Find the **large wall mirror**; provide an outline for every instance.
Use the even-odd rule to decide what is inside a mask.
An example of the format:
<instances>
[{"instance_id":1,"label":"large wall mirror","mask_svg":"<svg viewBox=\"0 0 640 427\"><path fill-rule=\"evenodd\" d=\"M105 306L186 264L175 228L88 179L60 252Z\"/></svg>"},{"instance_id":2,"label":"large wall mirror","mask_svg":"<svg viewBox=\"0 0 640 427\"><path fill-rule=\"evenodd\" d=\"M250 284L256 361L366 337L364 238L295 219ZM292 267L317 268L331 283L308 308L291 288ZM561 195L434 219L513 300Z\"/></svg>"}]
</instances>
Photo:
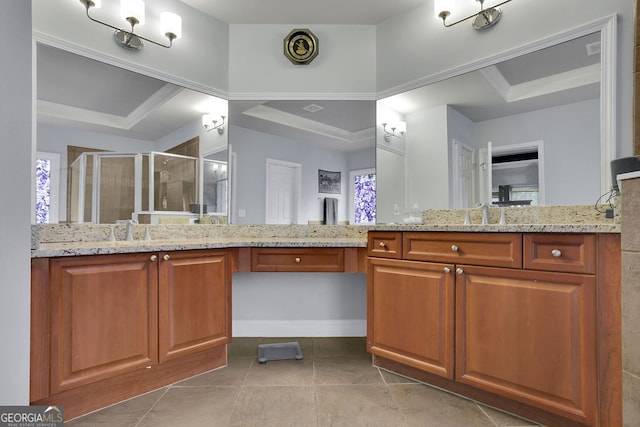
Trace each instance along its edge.
<instances>
[{"instance_id":1,"label":"large wall mirror","mask_svg":"<svg viewBox=\"0 0 640 427\"><path fill-rule=\"evenodd\" d=\"M345 100L272 100L268 101L229 101L230 122L229 139L233 162L234 180L232 222L242 224L366 224L375 222L375 101Z\"/></svg>"},{"instance_id":2,"label":"large wall mirror","mask_svg":"<svg viewBox=\"0 0 640 427\"><path fill-rule=\"evenodd\" d=\"M405 222L421 209L469 208L485 202L505 206L595 204L610 184L609 162L615 155L612 82L615 75L611 36L615 24L612 18L602 23L603 29L582 29L573 36L565 35L540 49L524 48L522 53L462 72L454 70L448 78L378 100L377 125L378 223Z\"/></svg>"},{"instance_id":3,"label":"large wall mirror","mask_svg":"<svg viewBox=\"0 0 640 427\"><path fill-rule=\"evenodd\" d=\"M228 101L37 42L36 49L37 77L37 183L36 222L79 222L110 223L134 219L144 223L209 221L218 223L227 221L229 208L228 125ZM211 114L204 127L204 114Z\"/></svg>"}]
</instances>

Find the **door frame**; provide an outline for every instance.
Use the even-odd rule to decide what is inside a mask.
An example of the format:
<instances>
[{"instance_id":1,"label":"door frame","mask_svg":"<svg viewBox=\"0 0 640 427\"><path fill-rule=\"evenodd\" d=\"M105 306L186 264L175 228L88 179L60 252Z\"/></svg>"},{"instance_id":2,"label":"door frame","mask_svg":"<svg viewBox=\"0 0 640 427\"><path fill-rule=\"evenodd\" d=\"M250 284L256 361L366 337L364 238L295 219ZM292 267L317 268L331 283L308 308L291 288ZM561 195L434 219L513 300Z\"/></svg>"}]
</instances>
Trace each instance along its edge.
<instances>
[{"instance_id":1,"label":"door frame","mask_svg":"<svg viewBox=\"0 0 640 427\"><path fill-rule=\"evenodd\" d=\"M512 154L525 152L529 152L533 150L537 150L538 160L538 205L543 206L545 205L545 185L544 162L544 143L541 139L537 141L532 141L523 143L497 146L492 145L489 155L491 158L496 154L500 154L507 153Z\"/></svg>"}]
</instances>

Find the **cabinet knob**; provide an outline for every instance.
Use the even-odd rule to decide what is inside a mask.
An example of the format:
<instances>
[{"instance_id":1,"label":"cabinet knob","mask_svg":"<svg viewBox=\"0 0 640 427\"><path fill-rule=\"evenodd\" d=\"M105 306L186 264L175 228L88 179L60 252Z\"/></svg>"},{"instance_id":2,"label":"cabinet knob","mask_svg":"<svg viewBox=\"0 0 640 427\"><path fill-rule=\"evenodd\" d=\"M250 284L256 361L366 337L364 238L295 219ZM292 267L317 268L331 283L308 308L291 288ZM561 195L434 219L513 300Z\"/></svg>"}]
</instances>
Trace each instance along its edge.
<instances>
[{"instance_id":1,"label":"cabinet knob","mask_svg":"<svg viewBox=\"0 0 640 427\"><path fill-rule=\"evenodd\" d=\"M560 257L562 254L562 253L559 249L555 249L551 251L552 255L552 256L556 257Z\"/></svg>"},{"instance_id":2,"label":"cabinet knob","mask_svg":"<svg viewBox=\"0 0 640 427\"><path fill-rule=\"evenodd\" d=\"M165 261L168 261L170 258L171 257L167 254L166 253L163 257L164 262Z\"/></svg>"},{"instance_id":3,"label":"cabinet knob","mask_svg":"<svg viewBox=\"0 0 640 427\"><path fill-rule=\"evenodd\" d=\"M294 261L297 263L300 263L301 262L301 258L300 257L296 257L295 259L294 257Z\"/></svg>"},{"instance_id":4,"label":"cabinet knob","mask_svg":"<svg viewBox=\"0 0 640 427\"><path fill-rule=\"evenodd\" d=\"M465 271L461 268L457 268L456 270L456 274L458 275L462 275L464 272Z\"/></svg>"},{"instance_id":5,"label":"cabinet knob","mask_svg":"<svg viewBox=\"0 0 640 427\"><path fill-rule=\"evenodd\" d=\"M450 268L446 267L444 267L443 271L445 274L449 274L451 272Z\"/></svg>"},{"instance_id":6,"label":"cabinet knob","mask_svg":"<svg viewBox=\"0 0 640 427\"><path fill-rule=\"evenodd\" d=\"M457 245L453 245L452 244L451 249L453 252L457 252L459 251L459 247Z\"/></svg>"},{"instance_id":7,"label":"cabinet knob","mask_svg":"<svg viewBox=\"0 0 640 427\"><path fill-rule=\"evenodd\" d=\"M382 241L379 243L380 248L381 247L382 248L386 247L386 243Z\"/></svg>"},{"instance_id":8,"label":"cabinet knob","mask_svg":"<svg viewBox=\"0 0 640 427\"><path fill-rule=\"evenodd\" d=\"M152 255L151 257L150 255L150 260L151 262L155 262L157 261L157 257L156 255Z\"/></svg>"}]
</instances>

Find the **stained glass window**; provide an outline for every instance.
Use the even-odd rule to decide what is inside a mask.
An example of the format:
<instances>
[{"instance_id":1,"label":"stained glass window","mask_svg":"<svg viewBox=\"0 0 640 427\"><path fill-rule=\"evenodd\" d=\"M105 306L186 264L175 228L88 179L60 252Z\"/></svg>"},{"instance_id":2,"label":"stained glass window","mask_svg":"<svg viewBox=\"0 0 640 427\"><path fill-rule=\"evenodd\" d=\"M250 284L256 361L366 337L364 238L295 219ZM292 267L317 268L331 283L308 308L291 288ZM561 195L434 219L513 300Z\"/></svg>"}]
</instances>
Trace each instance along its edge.
<instances>
[{"instance_id":1,"label":"stained glass window","mask_svg":"<svg viewBox=\"0 0 640 427\"><path fill-rule=\"evenodd\" d=\"M42 152L38 151L36 155L35 168L35 195L34 212L32 212L32 217L34 222L39 224L44 223L54 223L58 222L59 193L60 171L60 155L56 153Z\"/></svg>"},{"instance_id":2,"label":"stained glass window","mask_svg":"<svg viewBox=\"0 0 640 427\"><path fill-rule=\"evenodd\" d=\"M354 191L354 224L370 224L375 223L376 217L376 177L375 173L356 174L354 177L353 185Z\"/></svg>"},{"instance_id":3,"label":"stained glass window","mask_svg":"<svg viewBox=\"0 0 640 427\"><path fill-rule=\"evenodd\" d=\"M36 223L46 223L50 222L51 198L51 160L38 158L36 162L36 212L35 219Z\"/></svg>"}]
</instances>

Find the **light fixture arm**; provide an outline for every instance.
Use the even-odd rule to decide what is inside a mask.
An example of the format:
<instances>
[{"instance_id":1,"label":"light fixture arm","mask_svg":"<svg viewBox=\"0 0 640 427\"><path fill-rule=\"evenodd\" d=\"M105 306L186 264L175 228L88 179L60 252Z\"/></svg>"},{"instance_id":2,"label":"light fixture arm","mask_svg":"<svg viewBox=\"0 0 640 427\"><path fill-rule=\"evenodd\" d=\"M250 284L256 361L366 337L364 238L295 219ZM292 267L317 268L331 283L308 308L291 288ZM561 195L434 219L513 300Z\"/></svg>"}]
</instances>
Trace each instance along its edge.
<instances>
[{"instance_id":1,"label":"light fixture arm","mask_svg":"<svg viewBox=\"0 0 640 427\"><path fill-rule=\"evenodd\" d=\"M396 134L397 127L391 127L387 128L388 124L389 123L382 123L384 134L384 138L386 142L390 142L392 137L400 138L404 136L405 132L401 130L397 133Z\"/></svg>"},{"instance_id":2,"label":"light fixture arm","mask_svg":"<svg viewBox=\"0 0 640 427\"><path fill-rule=\"evenodd\" d=\"M115 30L114 37L116 38L116 42L122 46L131 49L138 49L142 46L133 46L131 43L134 38L143 40L165 48L170 48L174 39L176 39L176 34L169 32L164 35L169 39L169 44L164 44L142 36L134 32L134 27L139 21L134 17L128 17L127 20L131 26L131 30L126 30L102 21L91 16L89 11L91 7L95 6L94 0L79 0L85 7L87 17L92 21L106 26Z\"/></svg>"},{"instance_id":3,"label":"light fixture arm","mask_svg":"<svg viewBox=\"0 0 640 427\"><path fill-rule=\"evenodd\" d=\"M224 127L226 116L222 115L221 116L221 121L218 125L218 120L212 119L208 121L203 123L203 125L206 131L209 132L215 130L216 128L221 136L224 132Z\"/></svg>"},{"instance_id":4,"label":"light fixture arm","mask_svg":"<svg viewBox=\"0 0 640 427\"><path fill-rule=\"evenodd\" d=\"M498 20L500 15L494 20L491 14L495 11L499 11L499 7L511 1L512 0L506 0L485 10L483 5L485 0L476 0L480 2L480 11L467 17L458 20L452 23L447 24L446 19L451 13L448 11L441 11L438 16L442 19L443 25L447 28L468 20L476 17L480 15L483 15L488 24L481 27L474 27L478 29L486 28L495 24Z\"/></svg>"}]
</instances>

